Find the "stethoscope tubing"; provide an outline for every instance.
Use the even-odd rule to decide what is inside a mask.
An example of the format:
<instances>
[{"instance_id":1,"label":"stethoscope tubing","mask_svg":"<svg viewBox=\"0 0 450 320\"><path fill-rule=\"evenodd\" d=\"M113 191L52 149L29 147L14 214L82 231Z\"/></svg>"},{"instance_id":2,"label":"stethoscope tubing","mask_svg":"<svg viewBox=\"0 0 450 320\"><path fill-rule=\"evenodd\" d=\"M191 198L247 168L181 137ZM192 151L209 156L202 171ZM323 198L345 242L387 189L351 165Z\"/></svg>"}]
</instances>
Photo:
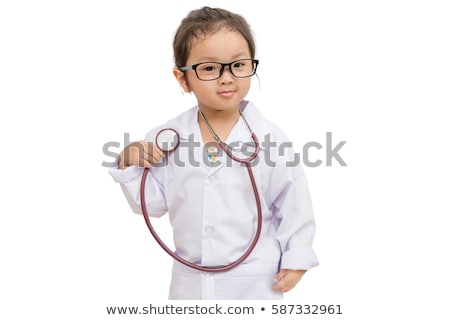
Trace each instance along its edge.
<instances>
[{"instance_id":1,"label":"stethoscope tubing","mask_svg":"<svg viewBox=\"0 0 450 320\"><path fill-rule=\"evenodd\" d=\"M147 226L152 235L156 241L172 258L188 267L205 272L224 272L232 269L240 264L248 258L248 257L254 249L260 237L262 226L262 212L261 203L255 180L250 164L251 163L246 163L246 165L251 182L257 206L257 222L258 220L256 231L253 240L244 254L239 258L230 264L223 266L201 266L188 261L175 254L161 239L153 227L147 212L145 201L145 187L146 179L149 171L148 167L144 169L141 183L140 196L142 212Z\"/></svg>"}]
</instances>

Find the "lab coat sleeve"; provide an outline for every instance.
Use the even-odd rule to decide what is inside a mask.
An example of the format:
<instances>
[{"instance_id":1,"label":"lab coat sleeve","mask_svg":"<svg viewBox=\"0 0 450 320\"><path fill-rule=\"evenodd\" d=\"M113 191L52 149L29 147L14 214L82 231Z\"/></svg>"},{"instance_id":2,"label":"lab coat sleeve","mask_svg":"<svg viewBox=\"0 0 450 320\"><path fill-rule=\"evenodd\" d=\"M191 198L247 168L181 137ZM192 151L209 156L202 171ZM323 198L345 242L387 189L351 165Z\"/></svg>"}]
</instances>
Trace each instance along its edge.
<instances>
[{"instance_id":1,"label":"lab coat sleeve","mask_svg":"<svg viewBox=\"0 0 450 320\"><path fill-rule=\"evenodd\" d=\"M111 168L109 171L114 181L119 183L126 198L133 212L138 214L142 214L140 194L140 187L144 168L137 166L131 166L123 170L116 168ZM155 176L154 170L160 170L160 176L164 168L150 168L147 177L145 185L145 193L146 207L148 215L156 217L161 216L167 212L167 207L164 194L164 187L162 182L158 179ZM152 141L154 134L153 129L146 137L146 141Z\"/></svg>"},{"instance_id":2,"label":"lab coat sleeve","mask_svg":"<svg viewBox=\"0 0 450 320\"><path fill-rule=\"evenodd\" d=\"M114 180L119 183L126 198L133 212L138 214L142 214L140 194L140 188L143 170L145 170L141 167L136 166L132 166L123 170L115 168L110 170L110 173ZM146 206L148 215L156 217L162 216L167 210L163 189L162 185L157 182L152 173L152 169L151 168L147 176L145 187L145 194Z\"/></svg>"},{"instance_id":3,"label":"lab coat sleeve","mask_svg":"<svg viewBox=\"0 0 450 320\"><path fill-rule=\"evenodd\" d=\"M320 264L312 247L315 231L315 223L311 199L307 182L303 169L292 148L289 148L285 150L285 155L279 156L273 171L271 182L271 198L273 199L272 206L278 226L277 237L282 251L281 264L281 269L307 270Z\"/></svg>"}]
</instances>

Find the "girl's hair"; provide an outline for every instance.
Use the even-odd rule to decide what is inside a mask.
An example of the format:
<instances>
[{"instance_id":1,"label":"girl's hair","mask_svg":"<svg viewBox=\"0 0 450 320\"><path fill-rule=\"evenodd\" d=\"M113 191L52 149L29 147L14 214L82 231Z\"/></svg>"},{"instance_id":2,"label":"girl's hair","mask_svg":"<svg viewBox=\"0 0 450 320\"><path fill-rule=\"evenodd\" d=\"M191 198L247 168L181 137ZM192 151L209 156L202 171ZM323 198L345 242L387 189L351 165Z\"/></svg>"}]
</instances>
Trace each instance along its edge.
<instances>
[{"instance_id":1,"label":"girl's hair","mask_svg":"<svg viewBox=\"0 0 450 320\"><path fill-rule=\"evenodd\" d=\"M211 34L224 28L228 28L229 30L238 32L243 36L247 43L250 51L251 58L255 58L255 44L250 27L246 20L240 15L231 12L224 9L217 8L203 7L203 8L191 11L186 18L183 19L175 34L173 42L174 60L176 67L181 67L185 65L193 45L196 41L204 39Z\"/></svg>"}]
</instances>

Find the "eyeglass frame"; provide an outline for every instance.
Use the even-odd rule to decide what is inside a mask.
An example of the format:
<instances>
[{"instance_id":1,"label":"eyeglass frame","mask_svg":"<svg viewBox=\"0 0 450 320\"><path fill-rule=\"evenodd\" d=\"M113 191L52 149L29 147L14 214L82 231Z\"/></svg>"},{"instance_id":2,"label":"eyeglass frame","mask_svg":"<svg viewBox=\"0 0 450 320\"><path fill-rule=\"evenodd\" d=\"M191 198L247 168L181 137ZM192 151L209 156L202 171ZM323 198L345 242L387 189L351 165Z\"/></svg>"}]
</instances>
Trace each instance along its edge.
<instances>
[{"instance_id":1,"label":"eyeglass frame","mask_svg":"<svg viewBox=\"0 0 450 320\"><path fill-rule=\"evenodd\" d=\"M256 73L259 62L259 59L245 58L241 59L235 60L229 63L213 62L203 62L188 66L179 67L178 70L183 71L193 70L195 73L198 79L202 81L211 81L219 79L222 76L226 66L228 66L230 72L234 77L239 78L245 78L253 76ZM211 79L206 79L208 80L202 79L200 78L197 72L197 67L202 64L206 64L208 63L213 63L220 64L221 66L218 77ZM233 73L232 68L232 64L243 60L249 60L252 62L253 66L253 71L250 75L246 76L237 76Z\"/></svg>"}]
</instances>

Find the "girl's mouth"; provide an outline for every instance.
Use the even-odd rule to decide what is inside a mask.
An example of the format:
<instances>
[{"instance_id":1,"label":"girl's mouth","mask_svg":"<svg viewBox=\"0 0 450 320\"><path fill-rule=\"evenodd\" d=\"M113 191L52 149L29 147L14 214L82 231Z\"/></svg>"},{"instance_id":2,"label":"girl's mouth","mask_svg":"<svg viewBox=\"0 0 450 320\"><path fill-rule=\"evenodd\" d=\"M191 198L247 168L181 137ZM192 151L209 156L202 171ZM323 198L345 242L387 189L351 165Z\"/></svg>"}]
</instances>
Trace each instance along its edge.
<instances>
[{"instance_id":1,"label":"girl's mouth","mask_svg":"<svg viewBox=\"0 0 450 320\"><path fill-rule=\"evenodd\" d=\"M218 93L221 97L228 98L232 97L234 93L234 91L222 91Z\"/></svg>"}]
</instances>

